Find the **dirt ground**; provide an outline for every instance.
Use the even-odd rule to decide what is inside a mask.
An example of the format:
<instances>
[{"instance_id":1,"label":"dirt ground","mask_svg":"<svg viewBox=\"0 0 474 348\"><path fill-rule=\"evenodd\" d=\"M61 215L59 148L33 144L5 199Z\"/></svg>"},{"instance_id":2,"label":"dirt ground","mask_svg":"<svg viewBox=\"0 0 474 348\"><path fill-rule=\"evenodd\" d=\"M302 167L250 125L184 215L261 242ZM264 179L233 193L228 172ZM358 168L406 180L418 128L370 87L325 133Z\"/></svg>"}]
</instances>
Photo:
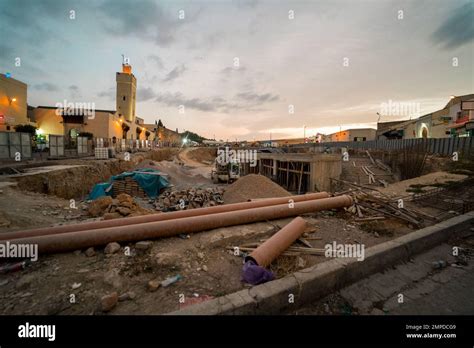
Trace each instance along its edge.
<instances>
[{"instance_id":1,"label":"dirt ground","mask_svg":"<svg viewBox=\"0 0 474 348\"><path fill-rule=\"evenodd\" d=\"M437 185L442 184L449 182L461 181L467 178L467 175L454 174L446 172L436 172L428 174L422 176L411 179L400 181L393 184L386 188L381 188L379 191L384 194L393 197L400 197L405 196L410 194L410 190L418 186L422 186L424 190L437 187Z\"/></svg>"},{"instance_id":2,"label":"dirt ground","mask_svg":"<svg viewBox=\"0 0 474 348\"><path fill-rule=\"evenodd\" d=\"M0 314L101 314L100 301L102 296L115 292L120 295L129 294L132 298L119 303L109 314L159 314L176 310L184 305L179 302L183 294L185 301L195 301L203 296L216 297L239 290L245 287L239 279L244 258L234 255L231 249L245 242L256 242L263 238L269 237L292 219L283 219L270 222L265 222L212 230L187 236L167 238L153 241L151 247L144 251L136 249L134 243L122 246L121 250L114 254L105 254L101 248L96 249L95 255L88 257L83 251L44 256L22 271L3 275L0 282ZM324 212L305 216L310 231L308 238L316 237L321 239L311 241L314 248L323 248L326 243L361 243L368 247L404 233L399 229L393 236L383 235L377 237L372 233L363 231L356 224L344 219L346 213ZM324 256L303 255L282 257L269 267L281 278L290 272L327 260ZM183 278L169 287L150 292L147 288L148 282L155 279L160 281L178 274ZM125 255L125 246L130 246L131 256ZM72 293L75 298L75 304L70 301Z\"/></svg>"},{"instance_id":3,"label":"dirt ground","mask_svg":"<svg viewBox=\"0 0 474 348\"><path fill-rule=\"evenodd\" d=\"M108 314L161 314L177 310L183 306L243 289L248 286L239 281L244 258L233 254L233 247L268 238L292 219L282 219L271 221L216 229L204 232L150 241L145 250L135 243L122 244L120 250L111 254L106 254L103 247L95 248L94 252L83 250L59 254L40 256L39 260L31 263L23 270L0 275L0 314L106 314L101 308L101 297L115 293L120 297L120 301ZM0 183L0 233L20 229L76 222L88 219L86 202L78 201L76 209L71 209L69 200L39 193L22 190L6 181ZM355 222L356 216L343 210L304 215L308 225L306 237L314 248L322 248L329 243L360 243L368 247L411 232L413 227L396 219L388 219L381 221ZM171 153L166 156L136 159L134 166L158 169L168 174L171 181L178 187L212 186L212 182L204 175L211 167L191 158L192 149L184 149L178 155ZM295 256L281 256L270 267L278 279L294 271L328 260L325 256L301 255ZM160 287L151 292L149 281L161 281L178 274L183 278L168 287ZM436 216L436 207L417 207L426 212Z\"/></svg>"}]
</instances>

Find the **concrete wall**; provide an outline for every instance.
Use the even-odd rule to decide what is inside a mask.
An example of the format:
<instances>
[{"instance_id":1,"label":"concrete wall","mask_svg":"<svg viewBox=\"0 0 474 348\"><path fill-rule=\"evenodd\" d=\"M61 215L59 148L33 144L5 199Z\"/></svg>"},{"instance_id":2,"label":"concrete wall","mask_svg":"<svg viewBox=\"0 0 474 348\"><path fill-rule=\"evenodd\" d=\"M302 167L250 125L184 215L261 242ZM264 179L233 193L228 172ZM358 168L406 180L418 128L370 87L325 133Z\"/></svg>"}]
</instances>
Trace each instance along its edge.
<instances>
[{"instance_id":1,"label":"concrete wall","mask_svg":"<svg viewBox=\"0 0 474 348\"><path fill-rule=\"evenodd\" d=\"M14 131L14 126L21 124L29 124L29 121L27 117L27 84L12 78L8 78L4 75L0 73L0 131L6 131L8 127L6 126L10 126L9 131ZM12 101L14 97L17 101Z\"/></svg>"},{"instance_id":2,"label":"concrete wall","mask_svg":"<svg viewBox=\"0 0 474 348\"><path fill-rule=\"evenodd\" d=\"M322 154L315 157L315 161L311 163L311 179L310 179L312 187L311 188L312 191L331 191L331 178L339 179L342 172L342 165L341 156L339 155Z\"/></svg>"},{"instance_id":3,"label":"concrete wall","mask_svg":"<svg viewBox=\"0 0 474 348\"><path fill-rule=\"evenodd\" d=\"M35 108L32 112L34 119L36 122L36 126L45 134L60 135L64 135L64 126L62 123L62 116L56 115L56 109Z\"/></svg>"},{"instance_id":4,"label":"concrete wall","mask_svg":"<svg viewBox=\"0 0 474 348\"><path fill-rule=\"evenodd\" d=\"M322 138L323 142L329 142L350 141L354 141L355 138L366 138L365 141L375 140L377 131L376 129L365 128L367 129L350 129L330 134Z\"/></svg>"},{"instance_id":5,"label":"concrete wall","mask_svg":"<svg viewBox=\"0 0 474 348\"><path fill-rule=\"evenodd\" d=\"M355 138L364 138L365 136L365 141L375 140L376 138L376 134L377 130L375 129L350 129L349 131L349 135L350 141L354 141Z\"/></svg>"}]
</instances>

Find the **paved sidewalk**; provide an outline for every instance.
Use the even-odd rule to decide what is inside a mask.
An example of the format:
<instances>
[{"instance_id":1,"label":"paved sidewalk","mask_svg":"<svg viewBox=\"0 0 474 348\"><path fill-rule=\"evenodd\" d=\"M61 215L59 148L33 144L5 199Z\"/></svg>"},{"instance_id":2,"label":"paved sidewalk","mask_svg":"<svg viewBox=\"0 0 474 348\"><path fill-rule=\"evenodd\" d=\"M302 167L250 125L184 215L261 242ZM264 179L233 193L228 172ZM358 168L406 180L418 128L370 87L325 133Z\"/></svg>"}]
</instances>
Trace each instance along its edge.
<instances>
[{"instance_id":1,"label":"paved sidewalk","mask_svg":"<svg viewBox=\"0 0 474 348\"><path fill-rule=\"evenodd\" d=\"M451 265L460 260L453 256L453 245L443 244L417 256L409 262L397 266L382 273L378 273L357 282L333 294L310 305L295 311L290 314L368 314L383 315L388 314L417 315L424 315L474 314L474 257L467 258L468 263L460 268ZM432 263L441 260L447 262L447 267L436 269ZM472 235L469 240L465 240L461 245L472 249Z\"/></svg>"}]
</instances>

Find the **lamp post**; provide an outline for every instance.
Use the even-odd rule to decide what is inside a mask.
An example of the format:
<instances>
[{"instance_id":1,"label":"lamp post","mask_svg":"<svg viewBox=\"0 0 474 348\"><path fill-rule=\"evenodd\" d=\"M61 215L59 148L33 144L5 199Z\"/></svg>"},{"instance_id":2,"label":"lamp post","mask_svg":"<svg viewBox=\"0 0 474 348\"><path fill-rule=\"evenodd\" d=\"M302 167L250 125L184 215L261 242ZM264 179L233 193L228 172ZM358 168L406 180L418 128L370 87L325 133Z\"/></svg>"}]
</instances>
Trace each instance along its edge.
<instances>
[{"instance_id":1,"label":"lamp post","mask_svg":"<svg viewBox=\"0 0 474 348\"><path fill-rule=\"evenodd\" d=\"M304 138L303 139L305 144L306 142L306 134L305 136L306 132L305 134L306 128L305 124L303 127L304 133Z\"/></svg>"}]
</instances>

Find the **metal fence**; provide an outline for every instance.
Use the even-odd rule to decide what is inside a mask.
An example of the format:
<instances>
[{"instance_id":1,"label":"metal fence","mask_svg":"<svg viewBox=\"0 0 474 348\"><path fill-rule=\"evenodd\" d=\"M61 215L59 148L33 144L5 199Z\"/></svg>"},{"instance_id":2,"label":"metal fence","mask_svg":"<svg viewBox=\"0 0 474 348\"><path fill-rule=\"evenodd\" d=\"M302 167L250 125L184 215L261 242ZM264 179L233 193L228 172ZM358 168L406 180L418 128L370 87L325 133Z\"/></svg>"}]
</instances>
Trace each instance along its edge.
<instances>
[{"instance_id":1,"label":"metal fence","mask_svg":"<svg viewBox=\"0 0 474 348\"><path fill-rule=\"evenodd\" d=\"M49 135L49 149L50 157L53 158L63 157L65 154L65 141L64 136L56 135Z\"/></svg>"},{"instance_id":2,"label":"metal fence","mask_svg":"<svg viewBox=\"0 0 474 348\"><path fill-rule=\"evenodd\" d=\"M87 156L93 154L93 140L86 137L77 137L77 155L80 156Z\"/></svg>"},{"instance_id":3,"label":"metal fence","mask_svg":"<svg viewBox=\"0 0 474 348\"><path fill-rule=\"evenodd\" d=\"M115 152L134 151L144 151L149 150L158 146L157 142L149 140L143 140L121 139L99 138L95 138L94 143L96 148L113 148Z\"/></svg>"},{"instance_id":4,"label":"metal fence","mask_svg":"<svg viewBox=\"0 0 474 348\"><path fill-rule=\"evenodd\" d=\"M0 159L15 159L32 158L32 151L31 136L29 133L13 132L0 132Z\"/></svg>"},{"instance_id":5,"label":"metal fence","mask_svg":"<svg viewBox=\"0 0 474 348\"><path fill-rule=\"evenodd\" d=\"M352 142L330 142L305 144L289 146L292 148L311 148L320 149L326 147L346 147L352 149L373 149L390 151L391 150L401 150L407 148L415 148L423 150L431 154L450 156L455 152L465 156L474 155L474 139L471 137L458 137L456 138L433 138L425 139L421 138L415 139L376 140L372 141Z\"/></svg>"}]
</instances>

